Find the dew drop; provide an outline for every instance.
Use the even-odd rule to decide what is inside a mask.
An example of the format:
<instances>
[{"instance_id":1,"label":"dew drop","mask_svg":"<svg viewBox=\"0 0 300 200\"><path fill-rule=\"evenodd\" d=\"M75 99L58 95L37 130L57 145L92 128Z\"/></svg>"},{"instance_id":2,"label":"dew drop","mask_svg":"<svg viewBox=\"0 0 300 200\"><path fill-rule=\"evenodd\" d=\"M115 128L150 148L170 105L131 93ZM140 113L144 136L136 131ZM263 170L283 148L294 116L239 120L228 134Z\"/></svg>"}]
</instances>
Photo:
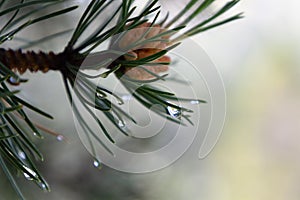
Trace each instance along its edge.
<instances>
[{"instance_id":1,"label":"dew drop","mask_svg":"<svg viewBox=\"0 0 300 200\"><path fill-rule=\"evenodd\" d=\"M31 133L36 137L40 139L44 138L43 137L43 136L36 132Z\"/></svg>"},{"instance_id":2,"label":"dew drop","mask_svg":"<svg viewBox=\"0 0 300 200\"><path fill-rule=\"evenodd\" d=\"M107 96L102 92L96 92L96 96L100 98L105 98Z\"/></svg>"},{"instance_id":3,"label":"dew drop","mask_svg":"<svg viewBox=\"0 0 300 200\"><path fill-rule=\"evenodd\" d=\"M57 135L56 138L58 141L63 141L64 140L64 136L62 135Z\"/></svg>"},{"instance_id":4,"label":"dew drop","mask_svg":"<svg viewBox=\"0 0 300 200\"><path fill-rule=\"evenodd\" d=\"M120 128L124 128L126 125L124 121L120 120L118 121L118 125Z\"/></svg>"},{"instance_id":5,"label":"dew drop","mask_svg":"<svg viewBox=\"0 0 300 200\"><path fill-rule=\"evenodd\" d=\"M94 166L95 167L99 169L102 167L101 162L97 161L99 160L94 160L93 164Z\"/></svg>"},{"instance_id":6,"label":"dew drop","mask_svg":"<svg viewBox=\"0 0 300 200\"><path fill-rule=\"evenodd\" d=\"M116 98L118 105L123 105L124 103L122 99L120 98Z\"/></svg>"},{"instance_id":7,"label":"dew drop","mask_svg":"<svg viewBox=\"0 0 300 200\"><path fill-rule=\"evenodd\" d=\"M121 97L123 100L124 101L130 101L132 97L131 95L124 95Z\"/></svg>"},{"instance_id":8,"label":"dew drop","mask_svg":"<svg viewBox=\"0 0 300 200\"><path fill-rule=\"evenodd\" d=\"M42 190L45 190L43 191L47 190L47 187L45 183L41 182L38 183L38 184Z\"/></svg>"},{"instance_id":9,"label":"dew drop","mask_svg":"<svg viewBox=\"0 0 300 200\"><path fill-rule=\"evenodd\" d=\"M18 154L21 159L25 160L26 159L26 155L23 151L19 151Z\"/></svg>"},{"instance_id":10,"label":"dew drop","mask_svg":"<svg viewBox=\"0 0 300 200\"><path fill-rule=\"evenodd\" d=\"M8 38L7 36L7 40L11 41L14 37L13 36L9 36Z\"/></svg>"},{"instance_id":11,"label":"dew drop","mask_svg":"<svg viewBox=\"0 0 300 200\"><path fill-rule=\"evenodd\" d=\"M180 119L182 115L181 109L180 111L179 109L169 106L168 105L167 110L168 114L174 118Z\"/></svg>"},{"instance_id":12,"label":"dew drop","mask_svg":"<svg viewBox=\"0 0 300 200\"><path fill-rule=\"evenodd\" d=\"M200 103L200 101L198 100L193 100L189 102L192 103L190 104L196 105Z\"/></svg>"},{"instance_id":13,"label":"dew drop","mask_svg":"<svg viewBox=\"0 0 300 200\"><path fill-rule=\"evenodd\" d=\"M15 77L11 76L10 78L9 76L9 82L12 84L17 84L15 85L19 84L19 79Z\"/></svg>"},{"instance_id":14,"label":"dew drop","mask_svg":"<svg viewBox=\"0 0 300 200\"><path fill-rule=\"evenodd\" d=\"M23 173L23 174L26 179L31 181L32 180L34 179L26 173Z\"/></svg>"},{"instance_id":15,"label":"dew drop","mask_svg":"<svg viewBox=\"0 0 300 200\"><path fill-rule=\"evenodd\" d=\"M26 179L29 180L33 180L32 176L36 178L38 178L38 175L31 169L25 166L22 167L24 168L28 171L25 173L23 173ZM30 174L31 175L28 174L29 172Z\"/></svg>"}]
</instances>

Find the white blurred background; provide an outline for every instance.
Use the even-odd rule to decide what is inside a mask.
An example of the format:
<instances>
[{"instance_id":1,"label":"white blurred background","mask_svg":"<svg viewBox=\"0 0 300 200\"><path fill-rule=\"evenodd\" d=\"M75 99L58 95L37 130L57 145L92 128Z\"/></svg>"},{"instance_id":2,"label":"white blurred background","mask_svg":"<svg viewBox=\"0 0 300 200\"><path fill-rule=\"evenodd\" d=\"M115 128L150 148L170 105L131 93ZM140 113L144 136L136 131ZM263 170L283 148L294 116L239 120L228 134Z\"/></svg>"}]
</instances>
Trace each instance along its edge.
<instances>
[{"instance_id":1,"label":"white blurred background","mask_svg":"<svg viewBox=\"0 0 300 200\"><path fill-rule=\"evenodd\" d=\"M51 193L43 193L32 183L28 184L22 177L18 179L26 196L30 199L107 199L180 200L184 199L193 200L233 200L248 199L299 200L300 194L298 186L300 182L300 161L299 157L300 149L300 93L299 69L300 31L299 1L291 0L286 2L278 0L253 0L249 1L243 0L229 13L233 14L243 11L246 18L202 34L193 38L207 53L220 71L225 83L228 101L228 109L225 127L219 142L209 156L202 160L197 159L198 146L194 145L171 167L153 173L141 175L134 175L118 172L105 167L100 171L93 167L91 158L76 136L72 116L59 75L55 73L49 73L45 75L26 75L31 78L29 83L23 86L24 90L22 95L44 109L53 111L55 121L50 122L40 121L54 130L64 134L70 139L69 143L57 142L55 138L48 136L42 141L37 141L47 160L39 165L52 187ZM80 10L59 23L53 21L51 26L40 28L36 27L35 34L40 37L46 32L54 28L73 27L80 14ZM15 195L10 190L7 181L1 177L0 186L0 199L15 199ZM63 48L62 45L66 38L43 45L42 49L59 51ZM164 0L164 8L176 10L176 1ZM86 1L76 1L77 3L86 4ZM36 121L41 120L36 116ZM218 1L222 4L226 1Z\"/></svg>"}]
</instances>

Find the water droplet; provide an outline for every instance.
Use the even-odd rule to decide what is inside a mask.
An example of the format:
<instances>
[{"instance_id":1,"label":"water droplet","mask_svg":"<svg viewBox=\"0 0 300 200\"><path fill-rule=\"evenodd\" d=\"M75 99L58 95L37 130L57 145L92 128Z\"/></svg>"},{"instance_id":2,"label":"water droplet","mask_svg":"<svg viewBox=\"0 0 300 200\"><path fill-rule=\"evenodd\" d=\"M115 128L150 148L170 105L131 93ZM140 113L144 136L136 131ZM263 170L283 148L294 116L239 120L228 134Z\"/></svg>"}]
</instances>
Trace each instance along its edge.
<instances>
[{"instance_id":1,"label":"water droplet","mask_svg":"<svg viewBox=\"0 0 300 200\"><path fill-rule=\"evenodd\" d=\"M123 100L124 101L130 101L132 97L132 95L127 94L129 95L124 95L121 97Z\"/></svg>"},{"instance_id":2,"label":"water droplet","mask_svg":"<svg viewBox=\"0 0 300 200\"><path fill-rule=\"evenodd\" d=\"M31 133L36 137L40 139L44 138L43 137L43 136L36 132Z\"/></svg>"},{"instance_id":3,"label":"water droplet","mask_svg":"<svg viewBox=\"0 0 300 200\"><path fill-rule=\"evenodd\" d=\"M63 141L64 140L64 136L62 135L57 135L56 138L58 141Z\"/></svg>"},{"instance_id":4,"label":"water droplet","mask_svg":"<svg viewBox=\"0 0 300 200\"><path fill-rule=\"evenodd\" d=\"M19 79L15 77L11 76L10 78L9 76L9 82L12 84L17 84L15 85L19 84Z\"/></svg>"},{"instance_id":5,"label":"water droplet","mask_svg":"<svg viewBox=\"0 0 300 200\"><path fill-rule=\"evenodd\" d=\"M123 105L124 103L122 99L120 98L116 98L118 105Z\"/></svg>"},{"instance_id":6,"label":"water droplet","mask_svg":"<svg viewBox=\"0 0 300 200\"><path fill-rule=\"evenodd\" d=\"M41 189L45 191L46 189L47 191L47 187L45 183L41 182L40 182L37 184L41 187L39 188L43 188Z\"/></svg>"},{"instance_id":7,"label":"water droplet","mask_svg":"<svg viewBox=\"0 0 300 200\"><path fill-rule=\"evenodd\" d=\"M201 103L200 102L199 100L198 100L193 100L189 102L194 105Z\"/></svg>"},{"instance_id":8,"label":"water droplet","mask_svg":"<svg viewBox=\"0 0 300 200\"><path fill-rule=\"evenodd\" d=\"M99 160L94 160L93 164L94 166L95 167L100 169L102 167L101 162L97 161Z\"/></svg>"},{"instance_id":9,"label":"water droplet","mask_svg":"<svg viewBox=\"0 0 300 200\"><path fill-rule=\"evenodd\" d=\"M27 173L23 173L24 177L28 180L33 180L33 176L34 177L38 179L38 175L31 169L25 166L22 167L25 168L27 171ZM31 175L28 174L29 172L30 174Z\"/></svg>"},{"instance_id":10,"label":"water droplet","mask_svg":"<svg viewBox=\"0 0 300 200\"><path fill-rule=\"evenodd\" d=\"M28 180L33 180L33 178L26 173L23 173L24 177Z\"/></svg>"},{"instance_id":11,"label":"water droplet","mask_svg":"<svg viewBox=\"0 0 300 200\"><path fill-rule=\"evenodd\" d=\"M26 159L26 155L23 151L19 151L18 154L21 159L25 160Z\"/></svg>"},{"instance_id":12,"label":"water droplet","mask_svg":"<svg viewBox=\"0 0 300 200\"><path fill-rule=\"evenodd\" d=\"M168 114L173 117L179 119L181 118L182 114L181 110L170 106L168 106L167 109Z\"/></svg>"},{"instance_id":13,"label":"water droplet","mask_svg":"<svg viewBox=\"0 0 300 200\"><path fill-rule=\"evenodd\" d=\"M124 121L120 120L118 121L118 125L120 128L124 128L126 125Z\"/></svg>"},{"instance_id":14,"label":"water droplet","mask_svg":"<svg viewBox=\"0 0 300 200\"><path fill-rule=\"evenodd\" d=\"M13 39L14 37L13 36L9 36L8 38L7 36L7 40L9 40L9 41Z\"/></svg>"},{"instance_id":15,"label":"water droplet","mask_svg":"<svg viewBox=\"0 0 300 200\"><path fill-rule=\"evenodd\" d=\"M106 94L102 92L96 92L96 96L100 98L105 98L106 96Z\"/></svg>"}]
</instances>

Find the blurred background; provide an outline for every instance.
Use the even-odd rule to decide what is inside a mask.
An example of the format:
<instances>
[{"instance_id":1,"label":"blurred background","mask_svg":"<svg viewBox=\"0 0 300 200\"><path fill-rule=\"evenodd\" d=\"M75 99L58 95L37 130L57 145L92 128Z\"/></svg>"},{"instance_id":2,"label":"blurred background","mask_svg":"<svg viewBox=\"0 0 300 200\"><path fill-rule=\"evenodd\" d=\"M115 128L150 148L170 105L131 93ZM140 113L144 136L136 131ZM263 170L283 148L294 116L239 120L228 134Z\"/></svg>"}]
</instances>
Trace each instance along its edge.
<instances>
[{"instance_id":1,"label":"blurred background","mask_svg":"<svg viewBox=\"0 0 300 200\"><path fill-rule=\"evenodd\" d=\"M33 183L26 181L21 175L17 180L21 185L22 190L28 199L44 199L79 200L83 199L162 200L180 200L184 199L193 200L232 200L249 199L298 200L300 196L299 186L300 180L300 147L299 143L300 139L300 78L299 58L300 42L299 38L300 32L298 9L300 5L299 1L293 0L286 2L278 0L268 0L264 1L254 0L249 1L243 0L229 13L245 12L245 18L202 34L193 38L206 52L219 70L224 80L227 96L227 113L225 126L218 144L205 159L200 160L196 157L199 150L197 142L176 162L172 166L156 172L140 175L128 174L116 171L104 166L100 171L94 167L92 158L81 143L76 134L71 110L68 104L59 74L51 73L37 75L25 74L30 78L30 82L22 86L22 96L45 110L50 110L54 117L54 121L44 121L37 116L32 115L33 119L57 132L62 133L68 138L67 142L58 142L55 137L47 136L42 141L36 140L39 147L45 156L45 162L39 163L39 167L53 189L50 193L41 192ZM39 38L53 29L72 28L76 23L83 8L58 21L51 21L41 29L38 25L33 29L22 32L26 37ZM17 199L2 171L0 171L0 199ZM39 49L60 51L63 47L66 37L35 47ZM164 8L172 10L182 9L169 1L163 0ZM70 1L85 6L88 1Z\"/></svg>"}]
</instances>

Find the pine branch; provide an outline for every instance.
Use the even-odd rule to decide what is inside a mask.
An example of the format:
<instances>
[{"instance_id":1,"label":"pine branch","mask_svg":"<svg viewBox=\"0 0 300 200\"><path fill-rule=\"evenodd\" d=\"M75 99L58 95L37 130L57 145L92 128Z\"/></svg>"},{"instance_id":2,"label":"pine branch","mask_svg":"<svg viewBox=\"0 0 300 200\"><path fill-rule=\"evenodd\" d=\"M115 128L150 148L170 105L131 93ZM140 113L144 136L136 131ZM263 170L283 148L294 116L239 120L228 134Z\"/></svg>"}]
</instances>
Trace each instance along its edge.
<instances>
[{"instance_id":1,"label":"pine branch","mask_svg":"<svg viewBox=\"0 0 300 200\"><path fill-rule=\"evenodd\" d=\"M229 2L211 17L188 29L189 22L200 14L214 2L214 0L206 0L198 6L195 0L191 0L183 10L172 19L168 19L168 15L159 22L160 16L160 8L157 4L158 0L151 0L139 14L134 14L135 8L132 0L123 0L121 4L113 9L110 16L103 16L103 11L111 8L113 0L95 0L90 2L80 19L63 51L59 53L35 52L0 48L0 164L5 173L21 199L23 197L8 167L8 163L24 174L25 178L32 180L44 190L50 190L48 185L34 164L33 159L43 160L42 155L31 140L31 136L43 137L36 125L32 122L22 107L26 107L45 117L52 119L49 114L18 97L18 91L11 91L6 84L16 85L28 81L21 78L16 72L23 73L27 70L31 72L53 70L61 73L68 98L73 107L73 111L86 135L94 157L96 166L100 167L100 162L92 141L97 141L110 154L114 153L91 127L89 123L83 116L82 111L74 102L74 97L76 97L87 113L93 118L110 142L115 142L102 120L92 112L92 107L103 113L110 123L126 136L130 136L130 131L124 128L127 120L137 123L131 116L119 107L124 103L121 97L103 86L96 85L93 80L100 78L104 79L110 76L115 75L128 91L147 109L151 109L159 115L175 123L185 125L184 120L193 125L193 123L189 118L193 110L180 106L180 102L206 103L206 101L197 99L181 98L170 92L154 87L151 83L164 79L168 74L160 75L167 71L171 60L167 55L172 49L177 47L183 39L241 18L241 13L218 22L214 21L240 2L235 0ZM0 18L9 16L7 21L0 25L0 45L12 39L17 39L16 34L33 24L63 15L74 10L78 6L73 6L31 19L34 13L40 12L51 6L64 2L59 0L23 1L11 7L5 8L7 1L3 0L0 4ZM56 37L62 34L68 34L68 30L28 43L24 48ZM107 19L91 33L87 31L100 16ZM37 4L41 8L23 13L24 9ZM108 48L101 51L95 52L100 46L108 42L110 44ZM96 71L94 75L86 74L85 69ZM185 16L194 7L195 11L191 15ZM151 14L155 16L153 20L148 19ZM182 23L177 24L178 19L184 19ZM184 34L177 34L181 30L185 30ZM117 104L113 103L110 97L116 100ZM153 105L160 106L153 109ZM30 131L26 131L28 127Z\"/></svg>"}]
</instances>

